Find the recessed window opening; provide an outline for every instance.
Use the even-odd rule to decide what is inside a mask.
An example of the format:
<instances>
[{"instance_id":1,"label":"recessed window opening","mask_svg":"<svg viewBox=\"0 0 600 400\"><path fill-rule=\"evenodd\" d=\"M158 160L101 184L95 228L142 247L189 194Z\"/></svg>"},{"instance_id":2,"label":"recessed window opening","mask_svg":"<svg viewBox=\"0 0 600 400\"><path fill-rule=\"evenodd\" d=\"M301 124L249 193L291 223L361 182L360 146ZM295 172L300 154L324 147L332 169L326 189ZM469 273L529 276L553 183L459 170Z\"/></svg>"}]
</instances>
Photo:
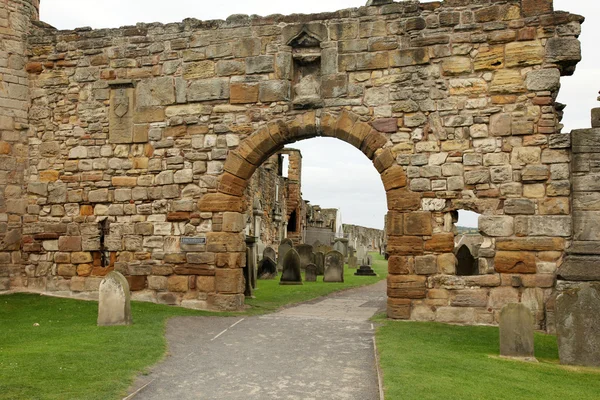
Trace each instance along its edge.
<instances>
[{"instance_id":1,"label":"recessed window opening","mask_svg":"<svg viewBox=\"0 0 600 400\"><path fill-rule=\"evenodd\" d=\"M460 276L470 276L479 274L479 266L478 257L479 249L483 241L483 237L480 233L478 227L479 214L471 211L463 210L458 210L453 213L453 221L455 225L455 248L454 252L457 260L456 269L456 274Z\"/></svg>"}]
</instances>

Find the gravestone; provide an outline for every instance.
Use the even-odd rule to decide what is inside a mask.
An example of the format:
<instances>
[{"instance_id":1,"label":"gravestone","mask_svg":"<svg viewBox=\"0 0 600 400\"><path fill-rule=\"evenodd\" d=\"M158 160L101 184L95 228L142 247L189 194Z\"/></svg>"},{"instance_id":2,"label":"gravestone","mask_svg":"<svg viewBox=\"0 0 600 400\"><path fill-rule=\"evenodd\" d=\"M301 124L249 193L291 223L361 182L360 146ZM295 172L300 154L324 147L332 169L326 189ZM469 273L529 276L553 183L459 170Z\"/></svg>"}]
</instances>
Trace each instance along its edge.
<instances>
[{"instance_id":1,"label":"gravestone","mask_svg":"<svg viewBox=\"0 0 600 400\"><path fill-rule=\"evenodd\" d=\"M531 310L521 303L512 303L503 307L500 313L500 321L499 325L500 339L500 355L505 357L524 358L534 358L534 319Z\"/></svg>"},{"instance_id":2,"label":"gravestone","mask_svg":"<svg viewBox=\"0 0 600 400\"><path fill-rule=\"evenodd\" d=\"M263 251L263 255L262 257L263 259L268 257L272 259L270 260L276 261L277 259L277 254L273 248L271 247L266 247Z\"/></svg>"},{"instance_id":3,"label":"gravestone","mask_svg":"<svg viewBox=\"0 0 600 400\"><path fill-rule=\"evenodd\" d=\"M343 254L335 250L328 253L325 257L325 263L324 282L344 282L344 258Z\"/></svg>"},{"instance_id":4,"label":"gravestone","mask_svg":"<svg viewBox=\"0 0 600 400\"><path fill-rule=\"evenodd\" d=\"M344 258L347 257L348 253L348 240L346 239L336 239L335 244L334 242L333 250L340 252L344 257Z\"/></svg>"},{"instance_id":5,"label":"gravestone","mask_svg":"<svg viewBox=\"0 0 600 400\"><path fill-rule=\"evenodd\" d=\"M130 294L129 285L126 279L121 273L113 271L106 275L100 284L99 291L98 317L97 322L98 326L131 325L132 321L130 305Z\"/></svg>"},{"instance_id":6,"label":"gravestone","mask_svg":"<svg viewBox=\"0 0 600 400\"><path fill-rule=\"evenodd\" d=\"M295 248L298 253L300 257L301 263L300 267L302 271L304 271L307 265L312 263L314 264L315 263L313 251L313 247L311 245L303 244L295 247Z\"/></svg>"},{"instance_id":7,"label":"gravestone","mask_svg":"<svg viewBox=\"0 0 600 400\"><path fill-rule=\"evenodd\" d=\"M556 299L556 326L560 360L561 364L600 367L600 282L578 284L566 289Z\"/></svg>"},{"instance_id":8,"label":"gravestone","mask_svg":"<svg viewBox=\"0 0 600 400\"><path fill-rule=\"evenodd\" d=\"M308 264L306 267L305 277L305 281L308 282L316 282L317 278L317 266L314 264Z\"/></svg>"},{"instance_id":9,"label":"gravestone","mask_svg":"<svg viewBox=\"0 0 600 400\"><path fill-rule=\"evenodd\" d=\"M282 241L278 248L277 268L279 272L283 270L283 260L288 251L293 248L293 244L292 246L290 239L284 239L286 240Z\"/></svg>"},{"instance_id":10,"label":"gravestone","mask_svg":"<svg viewBox=\"0 0 600 400\"><path fill-rule=\"evenodd\" d=\"M325 254L322 252L316 252L315 255L315 264L317 268L317 275L321 276L324 275L324 262Z\"/></svg>"},{"instance_id":11,"label":"gravestone","mask_svg":"<svg viewBox=\"0 0 600 400\"><path fill-rule=\"evenodd\" d=\"M302 285L302 279L300 267L300 257L298 253L295 249L290 249L286 254L283 260L283 273L280 281L280 285Z\"/></svg>"},{"instance_id":12,"label":"gravestone","mask_svg":"<svg viewBox=\"0 0 600 400\"><path fill-rule=\"evenodd\" d=\"M273 279L277 277L277 265L273 259L267 256L263 258L259 264L258 273L258 279L264 280Z\"/></svg>"},{"instance_id":13,"label":"gravestone","mask_svg":"<svg viewBox=\"0 0 600 400\"><path fill-rule=\"evenodd\" d=\"M357 255L356 253L357 258L362 265L364 262L364 258L365 258L367 254L366 247L363 245L359 245L357 251Z\"/></svg>"},{"instance_id":14,"label":"gravestone","mask_svg":"<svg viewBox=\"0 0 600 400\"><path fill-rule=\"evenodd\" d=\"M371 267L373 262L373 258L372 255L368 254L365 259L365 261L364 265Z\"/></svg>"},{"instance_id":15,"label":"gravestone","mask_svg":"<svg viewBox=\"0 0 600 400\"><path fill-rule=\"evenodd\" d=\"M348 259L348 268L352 269L356 269L358 266L358 261L356 256L349 256Z\"/></svg>"},{"instance_id":16,"label":"gravestone","mask_svg":"<svg viewBox=\"0 0 600 400\"><path fill-rule=\"evenodd\" d=\"M315 247L315 251L318 252L323 252L321 253L326 254L329 252L333 250L333 249L331 246L322 244L324 245L322 245Z\"/></svg>"}]
</instances>

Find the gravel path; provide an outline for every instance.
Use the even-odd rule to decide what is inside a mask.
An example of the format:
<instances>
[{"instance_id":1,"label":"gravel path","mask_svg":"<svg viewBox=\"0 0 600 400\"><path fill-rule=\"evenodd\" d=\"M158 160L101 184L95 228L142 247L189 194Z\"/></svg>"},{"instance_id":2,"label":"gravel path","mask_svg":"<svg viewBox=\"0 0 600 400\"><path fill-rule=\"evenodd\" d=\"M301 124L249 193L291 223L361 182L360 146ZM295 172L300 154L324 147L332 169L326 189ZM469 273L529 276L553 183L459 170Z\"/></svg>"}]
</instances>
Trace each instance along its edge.
<instances>
[{"instance_id":1,"label":"gravel path","mask_svg":"<svg viewBox=\"0 0 600 400\"><path fill-rule=\"evenodd\" d=\"M167 326L168 356L147 375L139 378L130 392L135 400L168 399L186 400L191 399L255 400L281 399L350 400L379 400L380 396L374 349L374 330L369 318L378 311L385 309L385 281L372 286L342 292L269 315L245 318L185 317L171 319Z\"/></svg>"}]
</instances>

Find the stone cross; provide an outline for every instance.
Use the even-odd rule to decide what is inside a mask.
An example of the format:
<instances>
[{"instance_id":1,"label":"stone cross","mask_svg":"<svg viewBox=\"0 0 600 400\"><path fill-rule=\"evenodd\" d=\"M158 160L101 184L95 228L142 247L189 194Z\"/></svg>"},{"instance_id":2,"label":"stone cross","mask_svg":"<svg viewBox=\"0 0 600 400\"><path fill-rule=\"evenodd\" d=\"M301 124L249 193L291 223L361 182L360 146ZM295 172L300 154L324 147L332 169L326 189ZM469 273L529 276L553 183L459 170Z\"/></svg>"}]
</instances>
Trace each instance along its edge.
<instances>
[{"instance_id":1,"label":"stone cross","mask_svg":"<svg viewBox=\"0 0 600 400\"><path fill-rule=\"evenodd\" d=\"M531 310L521 303L512 303L503 307L500 314L500 323L499 327L500 333L500 355L505 357L524 358L534 358L534 320Z\"/></svg>"},{"instance_id":2,"label":"stone cross","mask_svg":"<svg viewBox=\"0 0 600 400\"><path fill-rule=\"evenodd\" d=\"M100 284L99 291L99 295L98 318L97 322L98 326L131 325L132 321L130 305L130 294L129 285L126 279L121 273L113 271L106 275Z\"/></svg>"}]
</instances>

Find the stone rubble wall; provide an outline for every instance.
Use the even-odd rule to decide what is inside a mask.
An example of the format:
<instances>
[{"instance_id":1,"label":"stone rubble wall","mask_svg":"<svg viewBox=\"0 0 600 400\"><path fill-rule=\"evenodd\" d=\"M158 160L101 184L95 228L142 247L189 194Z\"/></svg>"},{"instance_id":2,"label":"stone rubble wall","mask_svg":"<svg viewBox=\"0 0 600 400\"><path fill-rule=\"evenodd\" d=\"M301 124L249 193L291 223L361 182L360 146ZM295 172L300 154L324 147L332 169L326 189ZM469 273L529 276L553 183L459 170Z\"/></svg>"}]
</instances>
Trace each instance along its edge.
<instances>
[{"instance_id":1,"label":"stone rubble wall","mask_svg":"<svg viewBox=\"0 0 600 400\"><path fill-rule=\"evenodd\" d=\"M360 246L366 246L369 251L379 251L383 243L384 234L383 230L364 227L356 225L344 224L343 227L344 233L349 240L349 245L354 247L355 251Z\"/></svg>"},{"instance_id":2,"label":"stone rubble wall","mask_svg":"<svg viewBox=\"0 0 600 400\"><path fill-rule=\"evenodd\" d=\"M554 11L550 0L450 1L432 3L403 2L311 15L254 17L232 16L226 21L187 21L173 24L142 24L118 29L61 31L39 28L28 40L31 105L29 112L29 159L20 274L11 269L11 287L95 296L102 276L113 268L136 282L134 298L198 308L240 309L243 304L244 234L248 197L245 190L256 167L289 143L314 136L334 136L361 149L381 175L388 199L387 250L389 255L388 314L392 317L462 323L495 323L504 304L520 300L535 310L539 327L544 325L545 303L553 291L557 267L572 237L569 170L570 156L568 136L560 134L560 114L554 103L562 75L572 74L581 56L578 38L583 17ZM454 275L452 210L467 209L483 214L479 226L488 246L481 249L482 276L458 277ZM110 228L104 239L109 266L103 267L98 223L106 218ZM206 239L206 243L181 242L182 237Z\"/></svg>"}]
</instances>

